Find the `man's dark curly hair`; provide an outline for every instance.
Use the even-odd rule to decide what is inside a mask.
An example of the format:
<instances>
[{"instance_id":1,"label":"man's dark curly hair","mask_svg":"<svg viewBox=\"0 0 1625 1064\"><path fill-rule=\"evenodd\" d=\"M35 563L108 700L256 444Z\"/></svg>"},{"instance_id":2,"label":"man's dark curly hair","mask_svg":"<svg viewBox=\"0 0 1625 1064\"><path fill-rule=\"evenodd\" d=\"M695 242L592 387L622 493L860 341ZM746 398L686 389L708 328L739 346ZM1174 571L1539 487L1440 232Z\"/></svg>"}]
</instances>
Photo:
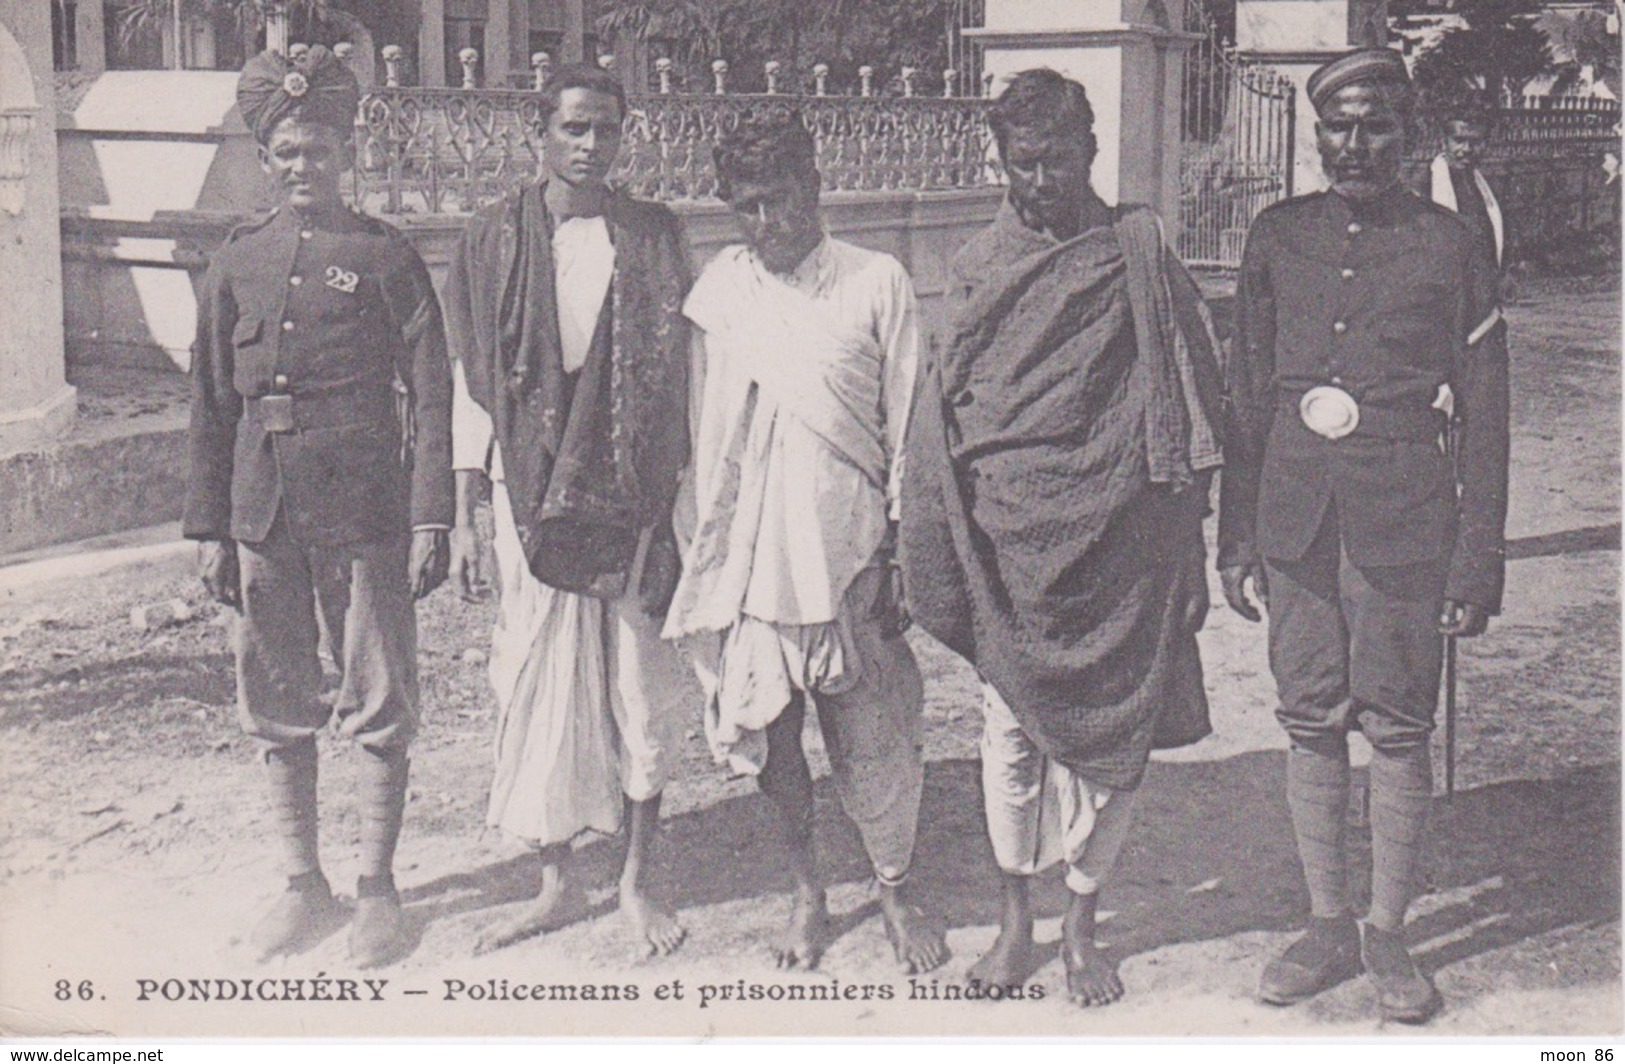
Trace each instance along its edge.
<instances>
[{"instance_id":1,"label":"man's dark curly hair","mask_svg":"<svg viewBox=\"0 0 1625 1064\"><path fill-rule=\"evenodd\" d=\"M774 107L745 114L734 129L724 134L713 151L718 181L717 197L731 203L734 184L740 182L768 183L787 177L816 184L819 178L816 141L797 110Z\"/></svg>"},{"instance_id":2,"label":"man's dark curly hair","mask_svg":"<svg viewBox=\"0 0 1625 1064\"><path fill-rule=\"evenodd\" d=\"M561 97L564 91L574 88L587 90L611 96L616 100L620 114L624 120L627 110L627 99L624 87L613 75L601 69L583 64L565 64L551 70L540 92L541 116L544 124L559 107Z\"/></svg>"},{"instance_id":3,"label":"man's dark curly hair","mask_svg":"<svg viewBox=\"0 0 1625 1064\"><path fill-rule=\"evenodd\" d=\"M1044 137L1056 135L1093 138L1094 113L1083 86L1051 69L1038 68L1023 71L1013 76L1004 91L994 102L989 113L989 123L1002 156L1012 134L1019 131Z\"/></svg>"}]
</instances>

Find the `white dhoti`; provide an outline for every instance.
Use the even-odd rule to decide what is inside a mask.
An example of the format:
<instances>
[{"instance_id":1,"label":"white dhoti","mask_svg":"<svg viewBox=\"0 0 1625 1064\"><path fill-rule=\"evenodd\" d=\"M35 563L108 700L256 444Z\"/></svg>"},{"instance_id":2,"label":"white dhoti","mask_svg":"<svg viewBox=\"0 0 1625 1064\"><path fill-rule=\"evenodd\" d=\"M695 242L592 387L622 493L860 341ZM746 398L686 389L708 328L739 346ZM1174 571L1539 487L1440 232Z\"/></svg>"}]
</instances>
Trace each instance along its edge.
<instances>
[{"instance_id":1,"label":"white dhoti","mask_svg":"<svg viewBox=\"0 0 1625 1064\"><path fill-rule=\"evenodd\" d=\"M1025 732L1004 700L991 686L984 684L984 731L981 742L982 779L988 829L997 864L1007 874L1032 875L1063 859L1067 864L1065 883L1075 894L1094 894L1112 870L1132 822L1135 791L1114 791L1096 785L1043 754Z\"/></svg>"},{"instance_id":2,"label":"white dhoti","mask_svg":"<svg viewBox=\"0 0 1625 1064\"><path fill-rule=\"evenodd\" d=\"M500 598L489 669L499 709L495 772L486 823L536 846L566 842L587 829L610 834L620 829L624 796L641 802L659 794L668 780L670 761L681 740L682 712L696 701L693 680L675 648L659 638L661 619L647 616L636 593L649 537L646 531L632 567L627 593L613 602L563 591L536 581L525 561L504 483L493 482L494 549Z\"/></svg>"},{"instance_id":3,"label":"white dhoti","mask_svg":"<svg viewBox=\"0 0 1625 1064\"><path fill-rule=\"evenodd\" d=\"M884 883L900 883L911 868L923 787L923 683L915 657L902 636L887 636L872 612L886 570L876 567L863 570L853 584L834 623L806 626L776 626L745 616L726 633L691 636L683 640L705 691L704 727L715 757L740 774L760 775L769 757L766 729L784 713L801 711L808 699L813 703L841 807L856 825L877 877Z\"/></svg>"},{"instance_id":4,"label":"white dhoti","mask_svg":"<svg viewBox=\"0 0 1625 1064\"><path fill-rule=\"evenodd\" d=\"M500 597L489 668L499 712L494 773L486 824L536 846L564 843L587 830L610 833L620 830L624 796L640 802L657 796L665 786L681 732L684 710L698 702L698 691L678 652L659 638L661 619L646 616L637 593L650 537L647 529L640 541L624 595L613 601L563 591L537 581L527 565L506 489L503 463L490 415L470 398L463 365L454 365L453 468L488 472L491 479L496 581ZM604 218L571 218L556 225L552 238L561 361L566 374L582 369L615 272L615 251Z\"/></svg>"}]
</instances>

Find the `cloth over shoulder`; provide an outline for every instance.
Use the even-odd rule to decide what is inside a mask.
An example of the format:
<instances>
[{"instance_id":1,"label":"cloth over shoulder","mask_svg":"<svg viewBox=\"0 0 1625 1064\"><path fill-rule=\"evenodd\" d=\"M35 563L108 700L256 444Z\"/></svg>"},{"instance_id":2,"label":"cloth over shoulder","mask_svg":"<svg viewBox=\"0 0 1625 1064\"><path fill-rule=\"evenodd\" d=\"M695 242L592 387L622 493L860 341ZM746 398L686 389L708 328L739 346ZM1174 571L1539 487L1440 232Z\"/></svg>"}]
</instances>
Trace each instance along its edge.
<instances>
[{"instance_id":1,"label":"cloth over shoulder","mask_svg":"<svg viewBox=\"0 0 1625 1064\"><path fill-rule=\"evenodd\" d=\"M527 560L538 580L561 589L613 598L623 591L642 528L669 520L688 449L686 405L689 331L680 309L691 276L677 218L665 207L612 194L604 211L615 255L614 276L585 363L576 374L568 372L562 353L550 220L539 184L484 209L467 226L444 290L452 351L461 360L470 397L492 416L516 523Z\"/></svg>"},{"instance_id":2,"label":"cloth over shoulder","mask_svg":"<svg viewBox=\"0 0 1625 1064\"><path fill-rule=\"evenodd\" d=\"M1193 742L1211 731L1194 637L1206 600L1202 527L1209 476L1222 460L1216 428L1222 378L1218 348L1196 286L1164 245L1156 217L1145 209L1120 208L1117 222L1063 242L1027 229L1007 202L981 246L989 254L957 317L949 344L924 370L908 439L900 547L911 611L924 628L977 666L1045 752L1097 785L1123 790L1138 785L1150 748Z\"/></svg>"}]
</instances>

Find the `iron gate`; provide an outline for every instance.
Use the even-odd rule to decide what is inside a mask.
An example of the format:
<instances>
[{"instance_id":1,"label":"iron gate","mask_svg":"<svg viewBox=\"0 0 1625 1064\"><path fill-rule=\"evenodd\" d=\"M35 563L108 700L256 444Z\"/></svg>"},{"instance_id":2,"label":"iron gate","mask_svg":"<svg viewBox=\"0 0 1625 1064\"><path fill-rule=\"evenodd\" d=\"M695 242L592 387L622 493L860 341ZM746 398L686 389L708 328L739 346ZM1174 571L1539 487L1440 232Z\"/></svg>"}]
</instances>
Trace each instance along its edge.
<instances>
[{"instance_id":1,"label":"iron gate","mask_svg":"<svg viewBox=\"0 0 1625 1064\"><path fill-rule=\"evenodd\" d=\"M1295 85L1272 67L1241 60L1197 2L1191 4L1190 29L1204 36L1187 54L1183 87L1179 255L1190 265L1233 268L1239 266L1247 228L1259 210L1292 194Z\"/></svg>"}]
</instances>

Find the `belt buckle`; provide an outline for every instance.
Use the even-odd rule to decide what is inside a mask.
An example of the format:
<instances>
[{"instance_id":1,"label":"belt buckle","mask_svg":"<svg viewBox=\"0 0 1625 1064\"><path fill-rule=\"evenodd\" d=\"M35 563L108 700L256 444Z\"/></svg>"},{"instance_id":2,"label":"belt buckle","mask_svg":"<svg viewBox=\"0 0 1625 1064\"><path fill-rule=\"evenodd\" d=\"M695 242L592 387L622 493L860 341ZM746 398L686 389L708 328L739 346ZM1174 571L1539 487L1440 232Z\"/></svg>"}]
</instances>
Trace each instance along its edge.
<instances>
[{"instance_id":1,"label":"belt buckle","mask_svg":"<svg viewBox=\"0 0 1625 1064\"><path fill-rule=\"evenodd\" d=\"M283 433L295 431L293 395L279 394L262 397L258 401L260 420L265 431L271 433Z\"/></svg>"},{"instance_id":2,"label":"belt buckle","mask_svg":"<svg viewBox=\"0 0 1625 1064\"><path fill-rule=\"evenodd\" d=\"M1309 389L1302 397L1299 403L1300 418L1310 430L1329 440L1336 440L1344 437L1356 430L1360 420L1359 405L1352 395L1338 387L1326 385Z\"/></svg>"}]
</instances>

